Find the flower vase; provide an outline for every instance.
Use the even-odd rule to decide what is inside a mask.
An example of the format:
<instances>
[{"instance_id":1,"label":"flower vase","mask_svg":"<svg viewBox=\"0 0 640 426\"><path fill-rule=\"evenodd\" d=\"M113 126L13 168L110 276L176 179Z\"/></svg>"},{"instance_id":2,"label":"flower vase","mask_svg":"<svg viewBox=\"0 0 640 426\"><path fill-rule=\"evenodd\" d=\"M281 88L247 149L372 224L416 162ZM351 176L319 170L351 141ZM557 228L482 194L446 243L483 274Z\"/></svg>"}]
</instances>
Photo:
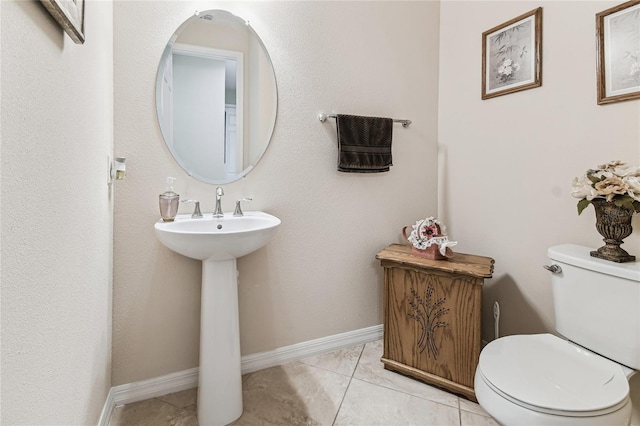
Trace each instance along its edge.
<instances>
[{"instance_id":1,"label":"flower vase","mask_svg":"<svg viewBox=\"0 0 640 426\"><path fill-rule=\"evenodd\" d=\"M635 256L631 255L619 246L623 243L623 239L629 236L632 232L632 227L631 222L634 211L629 209L617 206L613 202L609 202L604 199L594 198L591 202L594 207L596 215L596 229L604 238L605 245L590 253L591 256L619 263L630 262L635 261Z\"/></svg>"}]
</instances>

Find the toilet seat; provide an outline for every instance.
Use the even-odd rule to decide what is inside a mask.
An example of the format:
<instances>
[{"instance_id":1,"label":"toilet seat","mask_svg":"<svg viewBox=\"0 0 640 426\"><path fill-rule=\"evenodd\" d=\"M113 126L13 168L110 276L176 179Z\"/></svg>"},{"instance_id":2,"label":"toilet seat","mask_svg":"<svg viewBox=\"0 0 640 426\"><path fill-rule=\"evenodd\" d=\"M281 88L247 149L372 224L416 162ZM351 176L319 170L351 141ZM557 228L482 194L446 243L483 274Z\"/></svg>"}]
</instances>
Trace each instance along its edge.
<instances>
[{"instance_id":1,"label":"toilet seat","mask_svg":"<svg viewBox=\"0 0 640 426\"><path fill-rule=\"evenodd\" d=\"M488 344L481 353L477 373L491 390L511 402L526 409L551 415L575 417L585 417L600 416L617 411L628 403L629 387L626 376L621 366L616 363L550 334L520 335L503 337Z\"/></svg>"}]
</instances>

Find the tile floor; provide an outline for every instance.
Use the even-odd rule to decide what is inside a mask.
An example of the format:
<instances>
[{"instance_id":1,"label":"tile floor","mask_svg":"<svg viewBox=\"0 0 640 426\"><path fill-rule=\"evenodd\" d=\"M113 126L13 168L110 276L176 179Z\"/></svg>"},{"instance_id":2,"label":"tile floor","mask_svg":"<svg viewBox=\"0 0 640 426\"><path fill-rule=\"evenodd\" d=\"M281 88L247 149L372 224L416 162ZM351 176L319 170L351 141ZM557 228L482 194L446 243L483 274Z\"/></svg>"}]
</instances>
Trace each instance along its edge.
<instances>
[{"instance_id":1,"label":"tile floor","mask_svg":"<svg viewBox=\"0 0 640 426\"><path fill-rule=\"evenodd\" d=\"M431 426L488 426L498 425L478 405L463 398L404 376L385 370L380 360L382 353L382 340L247 374L243 378L244 414L232 425L241 426L281 426L304 425L403 426L408 425ZM117 407L111 419L110 426L132 426L136 425L165 426L198 426L196 404L197 388L189 390Z\"/></svg>"}]
</instances>

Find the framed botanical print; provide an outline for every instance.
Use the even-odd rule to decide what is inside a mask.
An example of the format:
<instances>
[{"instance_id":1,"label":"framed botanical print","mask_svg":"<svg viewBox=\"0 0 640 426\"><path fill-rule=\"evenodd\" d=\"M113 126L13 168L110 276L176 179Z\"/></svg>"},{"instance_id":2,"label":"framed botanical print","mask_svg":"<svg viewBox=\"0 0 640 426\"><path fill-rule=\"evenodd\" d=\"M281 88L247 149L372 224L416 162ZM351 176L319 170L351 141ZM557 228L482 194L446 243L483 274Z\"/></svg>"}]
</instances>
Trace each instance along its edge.
<instances>
[{"instance_id":1,"label":"framed botanical print","mask_svg":"<svg viewBox=\"0 0 640 426\"><path fill-rule=\"evenodd\" d=\"M597 54L597 104L604 104L640 98L640 0L632 0L596 14Z\"/></svg>"},{"instance_id":2,"label":"framed botanical print","mask_svg":"<svg viewBox=\"0 0 640 426\"><path fill-rule=\"evenodd\" d=\"M487 99L519 91L541 86L542 82L542 8L539 7L482 33L482 99Z\"/></svg>"},{"instance_id":3,"label":"framed botanical print","mask_svg":"<svg viewBox=\"0 0 640 426\"><path fill-rule=\"evenodd\" d=\"M75 43L79 44L83 44L85 40L84 29L84 6L85 0L40 0L45 7Z\"/></svg>"}]
</instances>

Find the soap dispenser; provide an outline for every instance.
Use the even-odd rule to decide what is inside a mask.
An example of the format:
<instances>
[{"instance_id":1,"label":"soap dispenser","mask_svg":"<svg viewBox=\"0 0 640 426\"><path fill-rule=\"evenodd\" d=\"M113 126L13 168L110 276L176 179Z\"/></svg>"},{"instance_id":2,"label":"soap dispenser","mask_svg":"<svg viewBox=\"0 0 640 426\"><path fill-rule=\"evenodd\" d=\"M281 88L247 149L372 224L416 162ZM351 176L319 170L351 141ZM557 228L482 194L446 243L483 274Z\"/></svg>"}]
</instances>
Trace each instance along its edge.
<instances>
[{"instance_id":1,"label":"soap dispenser","mask_svg":"<svg viewBox=\"0 0 640 426\"><path fill-rule=\"evenodd\" d=\"M169 222L173 221L177 213L179 204L179 195L174 192L173 185L175 178L171 177L167 177L167 187L165 192L159 195L159 204L161 216L164 222Z\"/></svg>"}]
</instances>

